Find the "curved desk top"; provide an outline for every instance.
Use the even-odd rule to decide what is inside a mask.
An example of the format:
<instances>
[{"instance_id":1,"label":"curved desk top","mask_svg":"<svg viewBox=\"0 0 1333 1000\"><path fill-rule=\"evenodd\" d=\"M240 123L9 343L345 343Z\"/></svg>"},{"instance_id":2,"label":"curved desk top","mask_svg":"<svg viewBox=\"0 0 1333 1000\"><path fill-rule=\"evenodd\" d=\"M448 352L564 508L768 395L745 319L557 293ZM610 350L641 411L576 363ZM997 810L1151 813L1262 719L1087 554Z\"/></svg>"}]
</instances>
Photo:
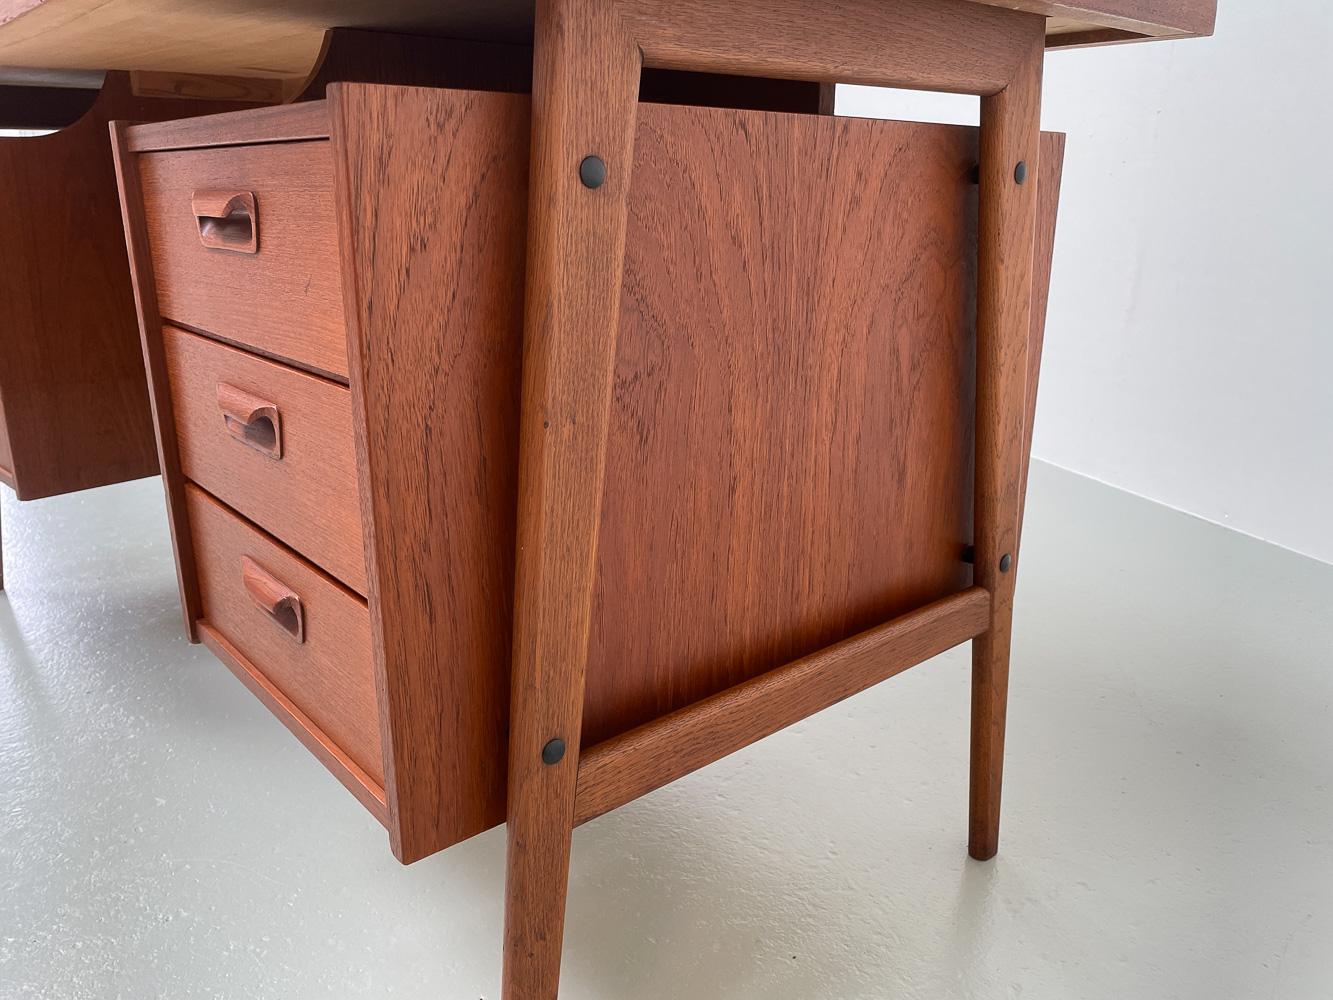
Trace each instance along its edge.
<instances>
[{"instance_id":1,"label":"curved desk top","mask_svg":"<svg viewBox=\"0 0 1333 1000\"><path fill-rule=\"evenodd\" d=\"M117 69L291 79L306 76L318 57L325 28L353 27L499 41L525 41L531 38L534 0L181 0L0 0L0 77L32 76L38 70L46 82L60 82L62 71L71 85L81 82L79 72ZM959 0L1038 13L1048 16L1048 48L1212 34L1217 0Z\"/></svg>"}]
</instances>

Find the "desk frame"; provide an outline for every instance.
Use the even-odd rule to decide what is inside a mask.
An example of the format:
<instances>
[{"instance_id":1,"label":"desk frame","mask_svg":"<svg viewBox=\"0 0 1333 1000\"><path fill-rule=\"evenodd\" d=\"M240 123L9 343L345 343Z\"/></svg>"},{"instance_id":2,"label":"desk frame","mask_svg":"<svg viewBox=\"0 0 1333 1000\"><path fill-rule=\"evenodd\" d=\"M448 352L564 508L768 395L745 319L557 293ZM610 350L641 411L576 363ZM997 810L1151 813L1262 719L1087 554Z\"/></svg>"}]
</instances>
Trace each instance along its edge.
<instances>
[{"instance_id":1,"label":"desk frame","mask_svg":"<svg viewBox=\"0 0 1333 1000\"><path fill-rule=\"evenodd\" d=\"M1037 208L1040 94L1046 23L1042 16L952 0L852 0L833 12L815 0L699 0L668 6L645 0L538 0L535 36L533 130L520 441L520 486L508 800L508 843L503 996L509 1000L543 1000L557 995L572 828L590 818L805 715L962 640L974 639L969 852L980 860L996 854L1012 610L1026 448L1027 357ZM982 97L978 290L974 587L581 754L580 736L626 225L626 206L640 71L646 66L968 93ZM580 163L592 154L606 163L606 183L589 188L580 179ZM693 731L692 753L668 773L680 727Z\"/></svg>"}]
</instances>

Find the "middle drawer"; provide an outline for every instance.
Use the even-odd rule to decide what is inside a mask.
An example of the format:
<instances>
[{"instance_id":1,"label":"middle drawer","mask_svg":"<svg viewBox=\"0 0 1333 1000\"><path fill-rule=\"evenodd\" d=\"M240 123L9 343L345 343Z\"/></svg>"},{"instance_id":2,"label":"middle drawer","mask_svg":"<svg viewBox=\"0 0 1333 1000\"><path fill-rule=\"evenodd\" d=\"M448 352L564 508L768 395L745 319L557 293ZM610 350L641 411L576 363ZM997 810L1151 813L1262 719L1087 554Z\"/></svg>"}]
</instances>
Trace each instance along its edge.
<instances>
[{"instance_id":1,"label":"middle drawer","mask_svg":"<svg viewBox=\"0 0 1333 1000\"><path fill-rule=\"evenodd\" d=\"M348 388L169 326L162 332L182 473L363 596L367 593L367 576L362 534L353 433L351 395Z\"/></svg>"}]
</instances>

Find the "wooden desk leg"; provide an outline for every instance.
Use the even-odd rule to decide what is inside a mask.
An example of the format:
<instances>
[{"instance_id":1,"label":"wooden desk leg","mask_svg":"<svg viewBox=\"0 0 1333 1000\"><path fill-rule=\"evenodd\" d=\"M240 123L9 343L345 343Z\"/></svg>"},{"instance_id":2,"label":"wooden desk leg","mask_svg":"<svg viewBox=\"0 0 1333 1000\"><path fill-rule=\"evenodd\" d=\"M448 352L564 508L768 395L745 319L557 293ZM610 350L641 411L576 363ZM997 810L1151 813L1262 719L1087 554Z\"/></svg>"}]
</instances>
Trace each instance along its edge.
<instances>
[{"instance_id":1,"label":"wooden desk leg","mask_svg":"<svg viewBox=\"0 0 1333 1000\"><path fill-rule=\"evenodd\" d=\"M1035 43L1007 88L982 101L976 412L975 582L992 593L991 627L973 642L969 855L979 860L991 859L997 852L1014 587L1017 573L1019 523L1026 458L1027 360L1038 182L1042 47Z\"/></svg>"},{"instance_id":2,"label":"wooden desk leg","mask_svg":"<svg viewBox=\"0 0 1333 1000\"><path fill-rule=\"evenodd\" d=\"M533 130L520 444L520 485L508 800L508 838L503 996L507 1000L553 1000L557 992L583 708L584 677L600 515L626 223L626 210L641 59L610 3L593 0L538 0L536 19L532 108ZM606 169L600 184L596 164L587 157L598 157Z\"/></svg>"}]
</instances>

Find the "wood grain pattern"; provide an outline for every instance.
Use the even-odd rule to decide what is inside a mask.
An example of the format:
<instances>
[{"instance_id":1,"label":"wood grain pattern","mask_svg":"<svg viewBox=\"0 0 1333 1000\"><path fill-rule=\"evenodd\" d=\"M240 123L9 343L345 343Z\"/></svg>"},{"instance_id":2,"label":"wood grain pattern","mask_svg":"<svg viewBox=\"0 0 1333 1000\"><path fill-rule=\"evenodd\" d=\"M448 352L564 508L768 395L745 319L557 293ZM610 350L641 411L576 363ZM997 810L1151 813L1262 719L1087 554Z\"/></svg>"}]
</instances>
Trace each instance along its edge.
<instances>
[{"instance_id":1,"label":"wood grain pattern","mask_svg":"<svg viewBox=\"0 0 1333 1000\"><path fill-rule=\"evenodd\" d=\"M971 323L976 194L967 180L978 151L975 129L644 106L638 116L610 445L585 715L611 736L967 584L970 572L957 556L970 535ZM522 97L348 86L336 141L348 311L367 490L377 526L366 528L369 549L384 553L379 596L371 593L382 702L392 670L401 704L385 711L389 797L396 795L400 858L412 859L499 819L495 767L504 750L441 729L440 703L466 704L504 673L514 413L527 103ZM734 533L732 561L693 553L701 538L740 522L727 490L717 492L718 440L736 446L750 509L773 512L771 493L787 505L775 529ZM939 533L917 556L894 556L884 524L922 524L912 545ZM773 380L774 392L736 396L733 407L698 405L736 395L728 379ZM656 694L644 705L627 707L615 687L627 677ZM952 503L929 504L922 471L934 463ZM729 655L713 660L678 644L698 631ZM877 434L917 443L926 461L869 442ZM861 618L844 612L841 586L867 594ZM481 715L462 720L497 740L503 728ZM420 532L439 510L458 532ZM906 583L896 598L877 585L896 571ZM466 823L457 801L492 804ZM746 564L766 568L729 585L729 572ZM872 436L821 439L824 425ZM718 235L700 223L705 217L734 220ZM368 135L400 137L374 155ZM875 190L870 204L854 207L848 192ZM928 402L935 384L953 395L948 403ZM873 517L830 516L841 509L880 511ZM843 409L804 402L794 386ZM684 501L697 491L708 500L699 514ZM798 627L775 613L792 600ZM642 644L613 656L604 649L621 641ZM826 247L822 258L798 252L813 241ZM434 665L451 657L456 670L441 677ZM735 598L729 613L718 612L719 594ZM870 466L846 461L851 454L873 456ZM651 582L686 567L676 583ZM395 778L393 753L409 761ZM480 325L500 336L467 336ZM714 162L746 165L718 172Z\"/></svg>"},{"instance_id":2,"label":"wood grain pattern","mask_svg":"<svg viewBox=\"0 0 1333 1000\"><path fill-rule=\"evenodd\" d=\"M199 74L134 70L130 72L130 86L135 95L141 97L180 98L273 105L281 104L284 99L282 80L273 77L203 75Z\"/></svg>"},{"instance_id":3,"label":"wood grain pattern","mask_svg":"<svg viewBox=\"0 0 1333 1000\"><path fill-rule=\"evenodd\" d=\"M640 52L623 30L612 4L597 0L538 0L532 105L532 135L525 305L509 782L503 997L507 1000L543 1000L557 994L584 697L583 693L603 490L640 69ZM580 183L579 164L592 153L606 163L606 182L592 190ZM542 762L542 748L554 738L564 741L564 758L551 765Z\"/></svg>"},{"instance_id":4,"label":"wood grain pattern","mask_svg":"<svg viewBox=\"0 0 1333 1000\"><path fill-rule=\"evenodd\" d=\"M924 124L741 114L728 111L642 108L636 147L592 636L588 657L583 739L594 744L961 589L972 579L960 555L971 538L971 468L975 306L976 190L969 178L978 153L976 129Z\"/></svg>"},{"instance_id":5,"label":"wood grain pattern","mask_svg":"<svg viewBox=\"0 0 1333 1000\"><path fill-rule=\"evenodd\" d=\"M575 823L583 823L673 781L976 636L989 625L990 594L976 586L940 600L590 748L582 758L579 773Z\"/></svg>"},{"instance_id":6,"label":"wood grain pattern","mask_svg":"<svg viewBox=\"0 0 1333 1000\"><path fill-rule=\"evenodd\" d=\"M1035 239L1040 158L1040 109L1043 53L1041 36L1033 31L1023 68L1004 91L982 101L978 281L974 581L992 593L991 626L973 644L973 671L969 853L980 861L994 856L997 847L1014 585L1018 570L1018 534L1026 457L1024 450L1027 402L1028 344L1031 328ZM1017 182L1016 164L1027 164L1027 183Z\"/></svg>"},{"instance_id":7,"label":"wood grain pattern","mask_svg":"<svg viewBox=\"0 0 1333 1000\"><path fill-rule=\"evenodd\" d=\"M212 147L328 138L329 129L326 108L320 100L328 84L337 81L448 87L527 94L531 89L532 49L528 45L492 44L338 29L329 32L319 66L298 88L299 103L245 112L146 124L130 132L130 149L139 152ZM828 114L830 89L804 82L650 70L643 73L641 98L646 101L706 106L716 104L742 108Z\"/></svg>"},{"instance_id":8,"label":"wood grain pattern","mask_svg":"<svg viewBox=\"0 0 1333 1000\"><path fill-rule=\"evenodd\" d=\"M228 641L233 648L376 783L382 786L384 778L372 664L369 614L365 605L354 595L296 555L282 547L197 487L187 484L185 491L192 539L197 559L203 621ZM244 587L242 559L247 557L301 598L305 622L305 640L299 643L261 609Z\"/></svg>"},{"instance_id":9,"label":"wood grain pattern","mask_svg":"<svg viewBox=\"0 0 1333 1000\"><path fill-rule=\"evenodd\" d=\"M504 996L509 1000L547 998L557 995L572 803L568 766L577 766L579 743L570 730L579 720L585 680L592 562L598 557L597 521L610 425L605 408L616 303L623 261L629 142L633 135L636 62L695 71L718 70L962 91L994 96L983 103L981 248L979 278L976 510L979 559L1017 538L1018 452L1021 448L1031 283L1035 183L1019 194L998 196L1001 158L1036 164L1043 19L1034 15L982 11L948 3L842 4L832 20L827 7L802 0L773 0L737 8L711 0L694 0L668 8L642 0L539 0L537 19L533 109L534 131L526 316L513 700L511 731ZM572 169L582 156L607 149L609 196L600 206L579 190ZM999 694L997 652L1007 662L1007 615L992 615L993 637L973 688ZM989 567L976 575L996 601L1011 605L1012 593ZM558 737L572 750L547 767L537 756L543 741ZM988 812L990 796L998 803L998 781L989 781L987 791L973 797L973 816ZM983 717L973 730L989 734L973 743L994 750L996 729ZM927 18L933 13L956 15L947 34ZM990 753L973 774L992 774Z\"/></svg>"},{"instance_id":10,"label":"wood grain pattern","mask_svg":"<svg viewBox=\"0 0 1333 1000\"><path fill-rule=\"evenodd\" d=\"M505 803L521 330L529 125L528 100L520 95L340 85L331 89L350 357L377 674L382 710L391 840L398 859L409 863L504 820Z\"/></svg>"},{"instance_id":11,"label":"wood grain pattern","mask_svg":"<svg viewBox=\"0 0 1333 1000\"><path fill-rule=\"evenodd\" d=\"M153 153L142 156L139 167L161 315L168 321L203 330L266 355L346 380L348 371L333 196L332 165L328 142L296 142L242 147ZM258 252L242 254L204 247L200 239L200 222L191 206L198 191L252 193L257 203Z\"/></svg>"},{"instance_id":12,"label":"wood grain pattern","mask_svg":"<svg viewBox=\"0 0 1333 1000\"><path fill-rule=\"evenodd\" d=\"M116 205L116 180L107 140L107 122L114 117L157 118L220 110L230 105L135 98L123 74L110 74L90 111L66 130L38 137L0 138L0 174L5 180L0 221L0 384L16 491L20 499L32 499L153 475L157 470L150 414L136 332L124 237Z\"/></svg>"},{"instance_id":13,"label":"wood grain pattern","mask_svg":"<svg viewBox=\"0 0 1333 1000\"><path fill-rule=\"evenodd\" d=\"M196 622L201 614L197 574L189 526L172 403L147 228L143 211L143 198L139 170L139 157L129 151L130 127L125 121L110 124L110 138L130 270L132 295L140 333L142 367L146 374L153 432L161 474L186 635L192 643L198 641Z\"/></svg>"},{"instance_id":14,"label":"wood grain pattern","mask_svg":"<svg viewBox=\"0 0 1333 1000\"><path fill-rule=\"evenodd\" d=\"M353 21L361 28L524 43L532 37L534 0L383 0L355 5L351 16L346 0L286 0L281 5L256 3L251 0L214 0L208 3L183 3L179 0L0 0L0 66L84 69L149 69L245 76L261 75L303 79L317 59L324 30ZM1019 8L1058 16L1083 28L1123 27L1148 36L1166 33L1206 34L1211 32L1217 0L973 0L978 7Z\"/></svg>"},{"instance_id":15,"label":"wood grain pattern","mask_svg":"<svg viewBox=\"0 0 1333 1000\"><path fill-rule=\"evenodd\" d=\"M352 436L352 399L348 388L169 326L162 333L182 473L361 595L368 591L358 491L357 465ZM280 413L283 446L281 458L276 460L236 439L226 428L219 405L218 389L226 384L273 402Z\"/></svg>"},{"instance_id":16,"label":"wood grain pattern","mask_svg":"<svg viewBox=\"0 0 1333 1000\"><path fill-rule=\"evenodd\" d=\"M1215 28L1216 0L1072 0L981 0L994 6L1037 13L1047 18L1047 44L1062 35L1087 32L1095 28L1116 29L1144 36L1210 36Z\"/></svg>"},{"instance_id":17,"label":"wood grain pattern","mask_svg":"<svg viewBox=\"0 0 1333 1000\"><path fill-rule=\"evenodd\" d=\"M1027 36L1044 28L1043 18L964 0L896 0L891 4L870 0L841 3L834 12L824 0L767 0L742 4L727 0L682 0L666 5L657 0L614 0L628 31L640 46L645 66L979 94L994 94L1006 86L1018 65Z\"/></svg>"},{"instance_id":18,"label":"wood grain pattern","mask_svg":"<svg viewBox=\"0 0 1333 1000\"><path fill-rule=\"evenodd\" d=\"M981 632L989 623L989 596L980 588L972 588L919 611L769 672L665 716L655 709L645 715L654 720L585 750L580 769L576 821L581 823L666 783L915 663ZM1065 136L1046 132L1041 136L1041 163L1028 368L1027 422L1024 449L1024 490L1045 318ZM910 150L913 157L925 156L933 143L958 142L958 131L966 133L965 151L975 151L976 131L878 122ZM632 210L627 249L627 276L652 270L630 264L635 260L637 215ZM645 119L637 150L636 186L649 175L643 134L657 125ZM848 651L857 656L860 672L826 669L831 658L841 666ZM596 655L590 657L588 714L597 711L591 685L599 673ZM609 476L607 495L607 517L624 495ZM632 371L625 361L626 342L633 337L633 323L621 330L621 371ZM935 632L953 608L961 608L962 620L948 622L957 632ZM616 429L626 422L613 408L612 455L621 456ZM654 510L662 521L678 522L678 512L669 503ZM957 416L965 424L971 423L971 399ZM679 592L668 586L647 588L657 596ZM698 618L676 624L680 631L694 631ZM691 613L707 615L710 602L701 600ZM973 230L962 257L975 253ZM932 621L931 628L915 631L915 622ZM682 653L676 662L693 662L698 658ZM638 662L630 655L615 660L616 664ZM696 532L684 527L678 534L693 539ZM599 586L615 592L603 573ZM601 550L604 566L609 546L604 538ZM907 188L922 186L903 177ZM976 209L968 205L963 214L970 217ZM881 559L880 572L893 561ZM968 265L965 281L974 277ZM653 623L656 615L640 615ZM930 645L943 634L940 646ZM621 613L604 617L613 622ZM625 402L618 393L616 407ZM765 569L780 576L774 566Z\"/></svg>"},{"instance_id":19,"label":"wood grain pattern","mask_svg":"<svg viewBox=\"0 0 1333 1000\"><path fill-rule=\"evenodd\" d=\"M128 133L128 149L133 152L165 151L279 142L328 139L329 129L327 110L323 102L309 102L234 113L221 113L204 117L140 124Z\"/></svg>"}]
</instances>

